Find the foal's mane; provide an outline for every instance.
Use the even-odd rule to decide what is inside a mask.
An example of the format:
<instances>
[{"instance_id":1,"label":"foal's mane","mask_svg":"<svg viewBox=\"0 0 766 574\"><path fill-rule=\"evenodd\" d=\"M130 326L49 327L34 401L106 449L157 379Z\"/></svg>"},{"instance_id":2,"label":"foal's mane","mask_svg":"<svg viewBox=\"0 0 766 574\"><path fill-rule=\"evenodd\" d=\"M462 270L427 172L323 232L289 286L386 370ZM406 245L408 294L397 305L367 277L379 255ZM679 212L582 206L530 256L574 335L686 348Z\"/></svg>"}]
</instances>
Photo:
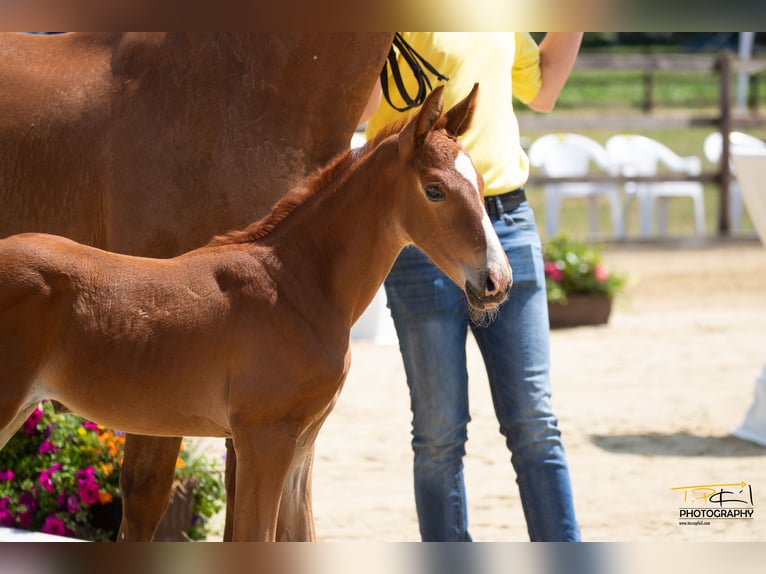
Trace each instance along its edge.
<instances>
[{"instance_id":1,"label":"foal's mane","mask_svg":"<svg viewBox=\"0 0 766 574\"><path fill-rule=\"evenodd\" d=\"M338 188L330 185L341 180L352 165L368 155L377 147L379 143L391 135L400 132L404 122L398 122L384 128L373 138L358 148L346 150L338 155L325 166L308 175L303 182L290 190L276 203L270 213L242 230L238 230L214 237L207 246L218 246L251 242L266 237L285 219L299 207L322 190L331 187Z\"/></svg>"}]
</instances>

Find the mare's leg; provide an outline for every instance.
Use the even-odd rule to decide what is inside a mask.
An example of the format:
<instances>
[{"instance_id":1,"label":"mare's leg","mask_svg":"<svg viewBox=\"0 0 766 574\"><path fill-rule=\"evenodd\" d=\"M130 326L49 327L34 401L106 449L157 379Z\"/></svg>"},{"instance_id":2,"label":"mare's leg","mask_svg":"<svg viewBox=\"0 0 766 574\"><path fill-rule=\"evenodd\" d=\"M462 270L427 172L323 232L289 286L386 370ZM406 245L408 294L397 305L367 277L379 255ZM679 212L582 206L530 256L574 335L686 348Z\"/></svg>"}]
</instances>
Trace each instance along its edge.
<instances>
[{"instance_id":1,"label":"mare's leg","mask_svg":"<svg viewBox=\"0 0 766 574\"><path fill-rule=\"evenodd\" d=\"M277 540L282 541L315 541L316 537L313 517L311 484L314 453L313 445L294 460L282 492L277 529Z\"/></svg>"},{"instance_id":2,"label":"mare's leg","mask_svg":"<svg viewBox=\"0 0 766 574\"><path fill-rule=\"evenodd\" d=\"M226 455L225 478L226 497L225 524L223 539L224 543L232 541L233 531L233 522L235 502L236 484L236 470L237 466L236 459L236 451L232 439L226 438Z\"/></svg>"},{"instance_id":3,"label":"mare's leg","mask_svg":"<svg viewBox=\"0 0 766 574\"><path fill-rule=\"evenodd\" d=\"M237 489L234 507L233 532L232 541L275 541L281 496L295 451L295 439L293 429L281 428L275 424L260 428L248 425L239 425L232 422L232 429L234 444L237 454L237 466L236 477Z\"/></svg>"},{"instance_id":4,"label":"mare's leg","mask_svg":"<svg viewBox=\"0 0 766 574\"><path fill-rule=\"evenodd\" d=\"M168 505L175 473L175 466L181 442L181 437L156 437L137 435L127 435L125 447L124 461L120 479L123 507L122 520L117 541L151 541Z\"/></svg>"}]
</instances>

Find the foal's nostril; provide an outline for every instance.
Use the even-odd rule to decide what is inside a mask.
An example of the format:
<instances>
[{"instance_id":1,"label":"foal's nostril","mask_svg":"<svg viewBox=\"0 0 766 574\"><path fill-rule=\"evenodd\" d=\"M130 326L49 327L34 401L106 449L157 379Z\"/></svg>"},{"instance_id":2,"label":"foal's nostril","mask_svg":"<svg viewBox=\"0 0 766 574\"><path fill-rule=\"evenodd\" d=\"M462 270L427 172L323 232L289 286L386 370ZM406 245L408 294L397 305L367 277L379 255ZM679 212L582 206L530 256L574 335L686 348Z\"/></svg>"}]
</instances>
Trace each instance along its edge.
<instances>
[{"instance_id":1,"label":"foal's nostril","mask_svg":"<svg viewBox=\"0 0 766 574\"><path fill-rule=\"evenodd\" d=\"M506 293L509 289L511 281L510 275L505 273L502 269L500 269L493 267L486 272L485 287L485 296L490 297L494 297Z\"/></svg>"}]
</instances>

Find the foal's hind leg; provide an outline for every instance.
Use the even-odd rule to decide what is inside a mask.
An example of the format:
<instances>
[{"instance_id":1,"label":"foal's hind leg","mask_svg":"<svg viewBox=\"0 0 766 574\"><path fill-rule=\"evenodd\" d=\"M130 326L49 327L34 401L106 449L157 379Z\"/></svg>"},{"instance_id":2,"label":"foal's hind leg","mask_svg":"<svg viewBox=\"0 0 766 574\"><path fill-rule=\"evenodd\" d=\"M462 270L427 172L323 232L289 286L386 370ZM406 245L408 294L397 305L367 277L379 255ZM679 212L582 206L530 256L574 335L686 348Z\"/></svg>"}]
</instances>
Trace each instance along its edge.
<instances>
[{"instance_id":1,"label":"foal's hind leg","mask_svg":"<svg viewBox=\"0 0 766 574\"><path fill-rule=\"evenodd\" d=\"M122 520L117 541L151 541L168 505L173 483L176 463L182 437L155 437L139 435L127 435L126 439L124 459L120 480L123 508Z\"/></svg>"},{"instance_id":2,"label":"foal's hind leg","mask_svg":"<svg viewBox=\"0 0 766 574\"><path fill-rule=\"evenodd\" d=\"M283 489L277 527L277 540L282 541L316 541L313 515L311 486L314 451L313 444L294 460Z\"/></svg>"}]
</instances>

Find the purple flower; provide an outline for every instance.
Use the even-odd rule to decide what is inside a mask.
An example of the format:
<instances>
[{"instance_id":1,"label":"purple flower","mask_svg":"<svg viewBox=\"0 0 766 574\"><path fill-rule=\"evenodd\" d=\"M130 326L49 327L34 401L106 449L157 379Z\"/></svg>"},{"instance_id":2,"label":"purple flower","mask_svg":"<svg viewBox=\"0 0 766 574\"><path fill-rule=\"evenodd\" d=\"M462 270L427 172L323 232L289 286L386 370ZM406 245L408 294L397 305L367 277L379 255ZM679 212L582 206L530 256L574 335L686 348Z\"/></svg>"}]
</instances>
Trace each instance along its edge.
<instances>
[{"instance_id":1,"label":"purple flower","mask_svg":"<svg viewBox=\"0 0 766 574\"><path fill-rule=\"evenodd\" d=\"M5 496L7 497L0 498L0 511L5 510L7 509L11 501L10 497Z\"/></svg>"},{"instance_id":2,"label":"purple flower","mask_svg":"<svg viewBox=\"0 0 766 574\"><path fill-rule=\"evenodd\" d=\"M66 509L68 513L74 514L80 511L81 509L77 495L71 494L66 499Z\"/></svg>"},{"instance_id":3,"label":"purple flower","mask_svg":"<svg viewBox=\"0 0 766 574\"><path fill-rule=\"evenodd\" d=\"M29 513L34 512L37 507L37 503L35 498L33 494L29 492L22 492L19 496L18 501L20 505L24 506Z\"/></svg>"},{"instance_id":4,"label":"purple flower","mask_svg":"<svg viewBox=\"0 0 766 574\"><path fill-rule=\"evenodd\" d=\"M14 526L16 522L12 513L6 508L0 508L0 526L9 527Z\"/></svg>"},{"instance_id":5,"label":"purple flower","mask_svg":"<svg viewBox=\"0 0 766 574\"><path fill-rule=\"evenodd\" d=\"M92 482L81 482L78 486L78 493L82 502L86 505L91 505L99 502L99 485L94 481Z\"/></svg>"},{"instance_id":6,"label":"purple flower","mask_svg":"<svg viewBox=\"0 0 766 574\"><path fill-rule=\"evenodd\" d=\"M93 431L97 431L99 427L99 425L90 421L82 421L82 426L87 429Z\"/></svg>"},{"instance_id":7,"label":"purple flower","mask_svg":"<svg viewBox=\"0 0 766 574\"><path fill-rule=\"evenodd\" d=\"M31 435L35 434L37 425L42 421L43 412L38 406L32 413L24 423L24 430L27 435Z\"/></svg>"},{"instance_id":8,"label":"purple flower","mask_svg":"<svg viewBox=\"0 0 766 574\"><path fill-rule=\"evenodd\" d=\"M44 440L40 445L38 452L40 454L46 454L58 452L60 448L48 440Z\"/></svg>"},{"instance_id":9,"label":"purple flower","mask_svg":"<svg viewBox=\"0 0 766 574\"><path fill-rule=\"evenodd\" d=\"M14 472L10 469L6 469L8 470L0 470L0 482L8 482L12 480L15 476Z\"/></svg>"},{"instance_id":10,"label":"purple flower","mask_svg":"<svg viewBox=\"0 0 766 574\"><path fill-rule=\"evenodd\" d=\"M32 511L28 512L18 514L17 522L18 526L22 528L30 528L33 522Z\"/></svg>"},{"instance_id":11,"label":"purple flower","mask_svg":"<svg viewBox=\"0 0 766 574\"><path fill-rule=\"evenodd\" d=\"M43 528L43 532L56 535L60 535L63 536L66 532L65 522L51 513L46 519Z\"/></svg>"}]
</instances>

